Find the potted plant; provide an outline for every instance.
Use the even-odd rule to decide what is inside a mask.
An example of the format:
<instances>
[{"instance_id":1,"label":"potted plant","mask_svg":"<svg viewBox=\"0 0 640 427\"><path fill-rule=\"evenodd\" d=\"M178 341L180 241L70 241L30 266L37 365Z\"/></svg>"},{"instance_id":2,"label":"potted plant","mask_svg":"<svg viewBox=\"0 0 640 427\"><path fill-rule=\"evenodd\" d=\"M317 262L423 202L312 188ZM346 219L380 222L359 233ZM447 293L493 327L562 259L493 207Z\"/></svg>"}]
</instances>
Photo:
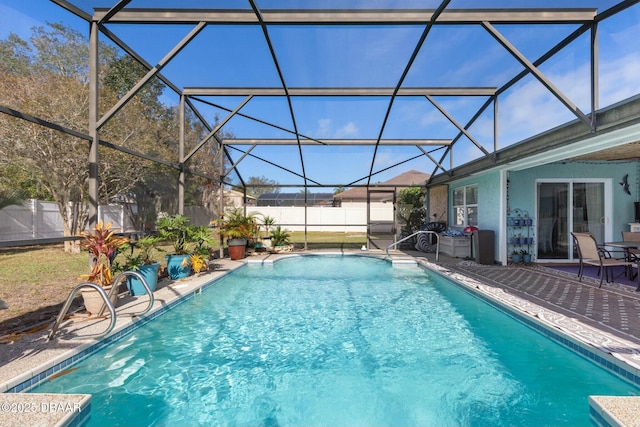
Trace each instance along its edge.
<instances>
[{"instance_id":1,"label":"potted plant","mask_svg":"<svg viewBox=\"0 0 640 427\"><path fill-rule=\"evenodd\" d=\"M531 254L529 254L527 250L521 250L522 260L524 264L528 264L531 263Z\"/></svg>"},{"instance_id":2,"label":"potted plant","mask_svg":"<svg viewBox=\"0 0 640 427\"><path fill-rule=\"evenodd\" d=\"M259 227L254 214L246 215L238 208L225 213L219 221L217 227L221 236L227 239L227 245L229 249L229 256L232 260L236 260L244 258L248 239L257 235L259 230Z\"/></svg>"},{"instance_id":3,"label":"potted plant","mask_svg":"<svg viewBox=\"0 0 640 427\"><path fill-rule=\"evenodd\" d=\"M124 271L134 271L141 274L151 291L155 291L157 286L160 264L154 257L154 251L160 252L164 250L158 248L158 244L162 241L162 238L156 235L147 235L126 245L121 248L126 261L123 265L115 264L113 269ZM143 295L147 293L139 278L133 276L127 276L127 287L133 296Z\"/></svg>"},{"instance_id":4,"label":"potted plant","mask_svg":"<svg viewBox=\"0 0 640 427\"><path fill-rule=\"evenodd\" d=\"M129 242L129 237L117 236L111 228L112 222L105 224L100 220L95 226L93 231L87 231L80 233L84 239L81 243L82 247L88 250L90 257L90 273L80 276L84 281L94 283L104 288L107 293L111 292L112 280L112 264L117 254L120 247ZM90 314L99 314L102 310L104 306L104 301L98 292L93 289L82 290L85 307ZM115 307L117 300L117 293L111 294L111 302Z\"/></svg>"},{"instance_id":5,"label":"potted plant","mask_svg":"<svg viewBox=\"0 0 640 427\"><path fill-rule=\"evenodd\" d=\"M518 251L514 251L511 256L512 262L513 264L517 264L521 262L521 255Z\"/></svg>"},{"instance_id":6,"label":"potted plant","mask_svg":"<svg viewBox=\"0 0 640 427\"><path fill-rule=\"evenodd\" d=\"M267 215L262 215L262 227L264 227L266 234L265 236L262 236L262 243L264 248L268 248L272 247L272 237L270 234L271 227L275 226L275 218Z\"/></svg>"},{"instance_id":7,"label":"potted plant","mask_svg":"<svg viewBox=\"0 0 640 427\"><path fill-rule=\"evenodd\" d=\"M272 238L273 250L276 252L285 252L291 250L290 233L286 229L282 229L280 225L274 228L272 234Z\"/></svg>"},{"instance_id":8,"label":"potted plant","mask_svg":"<svg viewBox=\"0 0 640 427\"><path fill-rule=\"evenodd\" d=\"M213 242L213 237L210 229L205 226L200 226L196 227L193 227L191 231L190 236L195 245L191 252L190 261L194 273L199 273L200 271L208 269L207 260L211 258L211 249Z\"/></svg>"},{"instance_id":9,"label":"potted plant","mask_svg":"<svg viewBox=\"0 0 640 427\"><path fill-rule=\"evenodd\" d=\"M191 265L188 252L188 243L192 240L193 229L189 224L189 218L183 215L177 214L172 216L167 216L159 218L157 224L158 234L161 239L170 242L173 247L173 254L166 254L167 270L170 278L174 280L187 277L191 274Z\"/></svg>"}]
</instances>

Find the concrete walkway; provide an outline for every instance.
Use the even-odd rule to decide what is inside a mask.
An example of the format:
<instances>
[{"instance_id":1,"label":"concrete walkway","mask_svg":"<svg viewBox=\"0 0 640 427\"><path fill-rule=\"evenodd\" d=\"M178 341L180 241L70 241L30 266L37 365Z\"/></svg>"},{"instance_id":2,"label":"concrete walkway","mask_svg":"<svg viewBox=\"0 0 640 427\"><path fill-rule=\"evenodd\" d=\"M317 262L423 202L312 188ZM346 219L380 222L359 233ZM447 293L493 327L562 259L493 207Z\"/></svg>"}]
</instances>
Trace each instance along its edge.
<instances>
[{"instance_id":1,"label":"concrete walkway","mask_svg":"<svg viewBox=\"0 0 640 427\"><path fill-rule=\"evenodd\" d=\"M557 312L580 319L584 323L624 339L640 344L640 292L636 292L634 287L606 282L598 289L599 280L585 276L580 283L576 275L546 267L508 266L482 266L469 262L461 262L456 264L447 264L448 268L492 286L506 290L532 302Z\"/></svg>"}]
</instances>

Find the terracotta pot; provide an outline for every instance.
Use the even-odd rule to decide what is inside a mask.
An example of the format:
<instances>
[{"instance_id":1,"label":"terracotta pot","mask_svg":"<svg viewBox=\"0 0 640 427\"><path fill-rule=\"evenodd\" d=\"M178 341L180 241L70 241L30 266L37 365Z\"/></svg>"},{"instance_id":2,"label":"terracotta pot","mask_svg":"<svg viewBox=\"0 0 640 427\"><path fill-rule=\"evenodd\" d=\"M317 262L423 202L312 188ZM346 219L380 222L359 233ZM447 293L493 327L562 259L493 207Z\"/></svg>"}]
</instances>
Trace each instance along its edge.
<instances>
[{"instance_id":1,"label":"terracotta pot","mask_svg":"<svg viewBox=\"0 0 640 427\"><path fill-rule=\"evenodd\" d=\"M81 292L86 310L93 315L98 315L98 314L104 305L104 301L100 294L94 289L87 288L82 290ZM114 307L116 306L118 297L117 293L112 295L110 299ZM111 291L111 287L105 287L104 290L107 294ZM105 312L108 312L108 308L107 310L105 306Z\"/></svg>"},{"instance_id":2,"label":"terracotta pot","mask_svg":"<svg viewBox=\"0 0 640 427\"><path fill-rule=\"evenodd\" d=\"M235 260L243 259L245 255L245 251L246 245L229 245L228 248L229 255L230 259Z\"/></svg>"}]
</instances>

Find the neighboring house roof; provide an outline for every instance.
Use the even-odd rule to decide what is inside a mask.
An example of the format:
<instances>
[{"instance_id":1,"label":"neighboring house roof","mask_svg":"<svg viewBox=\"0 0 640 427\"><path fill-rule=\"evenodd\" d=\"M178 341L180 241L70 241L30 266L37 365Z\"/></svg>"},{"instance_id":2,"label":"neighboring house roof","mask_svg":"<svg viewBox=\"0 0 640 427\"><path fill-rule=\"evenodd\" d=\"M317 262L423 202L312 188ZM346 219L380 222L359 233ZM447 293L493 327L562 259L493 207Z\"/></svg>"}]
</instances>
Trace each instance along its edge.
<instances>
[{"instance_id":1,"label":"neighboring house roof","mask_svg":"<svg viewBox=\"0 0 640 427\"><path fill-rule=\"evenodd\" d=\"M370 190L395 190L397 193L400 189L412 186L424 186L430 175L426 173L414 170L410 170L382 183L378 183L374 186L370 187ZM334 197L343 201L367 201L367 187L355 187L335 195ZM369 199L373 201L379 201L388 198L389 195L373 193Z\"/></svg>"},{"instance_id":2,"label":"neighboring house roof","mask_svg":"<svg viewBox=\"0 0 640 427\"><path fill-rule=\"evenodd\" d=\"M224 192L224 196L227 197L237 197L241 198L245 196L244 195L243 193L239 191L231 189L225 189ZM256 198L248 194L246 196L247 201L248 200L255 200Z\"/></svg>"}]
</instances>

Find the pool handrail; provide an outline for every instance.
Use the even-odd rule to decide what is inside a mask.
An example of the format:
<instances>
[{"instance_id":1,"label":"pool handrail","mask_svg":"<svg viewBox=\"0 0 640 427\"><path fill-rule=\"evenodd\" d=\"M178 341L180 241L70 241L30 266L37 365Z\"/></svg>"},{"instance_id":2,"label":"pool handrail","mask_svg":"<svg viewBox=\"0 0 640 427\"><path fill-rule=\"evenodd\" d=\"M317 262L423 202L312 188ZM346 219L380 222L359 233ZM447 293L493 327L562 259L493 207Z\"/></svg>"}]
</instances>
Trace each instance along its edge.
<instances>
[{"instance_id":1,"label":"pool handrail","mask_svg":"<svg viewBox=\"0 0 640 427\"><path fill-rule=\"evenodd\" d=\"M60 324L61 324L78 292L83 288L86 287L92 288L99 293L110 313L110 324L105 334L111 331L115 325L116 317L115 309L111 303L104 289L100 286L91 282L83 282L72 289L64 305L52 327L47 337L47 341L51 340L55 334Z\"/></svg>"},{"instance_id":2,"label":"pool handrail","mask_svg":"<svg viewBox=\"0 0 640 427\"><path fill-rule=\"evenodd\" d=\"M439 253L440 239L439 241L440 236L438 232L427 230L420 230L393 243L387 246L386 251L386 255L390 257L389 250L390 248L399 244L417 235L422 234L432 234L436 236L436 250L435 255L436 253L435 261L437 262L439 259Z\"/></svg>"},{"instance_id":3,"label":"pool handrail","mask_svg":"<svg viewBox=\"0 0 640 427\"><path fill-rule=\"evenodd\" d=\"M128 313L126 314L133 317L145 314L151 309L154 303L154 296L145 279L140 273L133 271L124 271L117 276L108 294L100 285L90 282L84 282L73 288L51 329L47 337L47 341L51 340L57 331L77 294L82 288L87 287L92 288L97 291L104 301L104 303L97 317L104 315L105 308L109 310L110 318L110 323L108 328L103 333L91 335L97 338L106 335L112 331L115 326L116 320L116 313L114 305L111 302L111 298L118 288L120 281L128 276L133 276L138 278L141 282L146 291L149 296L148 306L142 311L138 313Z\"/></svg>"}]
</instances>

